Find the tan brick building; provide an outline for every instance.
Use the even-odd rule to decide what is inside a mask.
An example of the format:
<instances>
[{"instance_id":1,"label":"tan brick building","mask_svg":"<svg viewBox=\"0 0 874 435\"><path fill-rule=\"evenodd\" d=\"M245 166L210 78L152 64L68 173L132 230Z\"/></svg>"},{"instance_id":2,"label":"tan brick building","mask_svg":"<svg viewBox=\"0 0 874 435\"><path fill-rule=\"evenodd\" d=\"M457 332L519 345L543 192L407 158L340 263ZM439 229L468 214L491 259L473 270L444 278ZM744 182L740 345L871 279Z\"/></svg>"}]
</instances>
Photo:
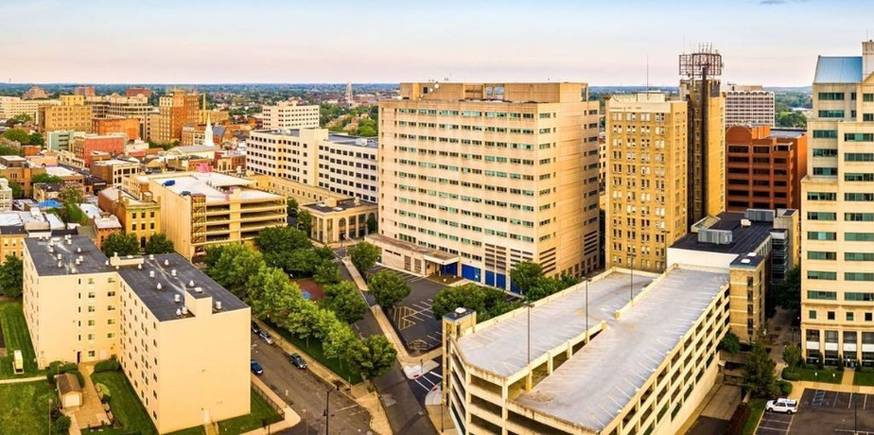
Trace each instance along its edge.
<instances>
[{"instance_id":1,"label":"tan brick building","mask_svg":"<svg viewBox=\"0 0 874 435\"><path fill-rule=\"evenodd\" d=\"M606 170L605 251L607 267L626 267L659 273L665 269L666 248L687 232L687 106L685 101L670 100L663 93L641 93L632 95L615 95L606 102Z\"/></svg>"},{"instance_id":2,"label":"tan brick building","mask_svg":"<svg viewBox=\"0 0 874 435\"><path fill-rule=\"evenodd\" d=\"M182 136L182 128L187 125L196 125L199 119L200 97L197 93L176 89L171 91L166 95L159 97L159 113L150 118L149 132L151 141L162 143L168 143L181 140Z\"/></svg>"},{"instance_id":3,"label":"tan brick building","mask_svg":"<svg viewBox=\"0 0 874 435\"><path fill-rule=\"evenodd\" d=\"M537 261L548 275L568 274L580 276L598 265L598 102L589 101L587 84L577 83L401 83L400 99L380 101L379 154L379 235L402 243L386 243L381 262L419 274L445 273L510 290L509 273L518 261ZM433 253L423 258L416 253L423 249Z\"/></svg>"},{"instance_id":4,"label":"tan brick building","mask_svg":"<svg viewBox=\"0 0 874 435\"><path fill-rule=\"evenodd\" d=\"M90 132L92 128L92 110L90 106L85 105L85 97L78 95L60 95L61 105L41 106L39 108L38 124L41 131L48 132L59 130L69 130L85 132Z\"/></svg>"}]
</instances>

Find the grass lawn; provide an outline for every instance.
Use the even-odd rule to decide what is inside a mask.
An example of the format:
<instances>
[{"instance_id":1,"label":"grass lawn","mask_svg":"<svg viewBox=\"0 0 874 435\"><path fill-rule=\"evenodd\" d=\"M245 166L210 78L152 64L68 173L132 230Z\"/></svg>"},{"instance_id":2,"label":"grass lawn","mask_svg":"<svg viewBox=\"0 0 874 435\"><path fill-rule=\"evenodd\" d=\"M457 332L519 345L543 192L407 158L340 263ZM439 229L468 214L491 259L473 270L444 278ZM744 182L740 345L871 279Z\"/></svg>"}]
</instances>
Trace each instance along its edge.
<instances>
[{"instance_id":1,"label":"grass lawn","mask_svg":"<svg viewBox=\"0 0 874 435\"><path fill-rule=\"evenodd\" d=\"M749 402L750 410L750 415L745 424L743 430L743 435L750 435L754 434L765 407L766 401L763 399L753 399Z\"/></svg>"},{"instance_id":2,"label":"grass lawn","mask_svg":"<svg viewBox=\"0 0 874 435\"><path fill-rule=\"evenodd\" d=\"M854 379L853 381L854 385L869 386L874 386L874 372L870 368L866 368L866 371L861 372L857 370L854 374Z\"/></svg>"},{"instance_id":3,"label":"grass lawn","mask_svg":"<svg viewBox=\"0 0 874 435\"><path fill-rule=\"evenodd\" d=\"M799 375L799 381L823 382L827 383L840 384L842 380L843 373L830 368L820 369L810 367L804 368L799 367L792 370Z\"/></svg>"},{"instance_id":4,"label":"grass lawn","mask_svg":"<svg viewBox=\"0 0 874 435\"><path fill-rule=\"evenodd\" d=\"M142 435L156 435L157 431L147 413L125 375L122 371L112 371L92 374L92 380L95 384L102 383L108 387L111 395L110 404L111 410L115 418L117 427L100 431L94 431L90 433L100 433L104 434L125 433L138 431Z\"/></svg>"},{"instance_id":5,"label":"grass lawn","mask_svg":"<svg viewBox=\"0 0 874 435\"><path fill-rule=\"evenodd\" d=\"M284 338L306 353L309 357L318 361L340 377L346 380L351 384L357 384L363 380L360 375L349 370L349 367L343 364L337 359L329 359L324 355L321 342L315 339L310 339L308 344L304 339L303 341L286 330L271 323L267 322L270 326Z\"/></svg>"},{"instance_id":6,"label":"grass lawn","mask_svg":"<svg viewBox=\"0 0 874 435\"><path fill-rule=\"evenodd\" d=\"M263 426L265 422L271 424L281 420L281 416L255 391L253 390L250 397L251 405L251 412L247 415L234 418L219 422L219 429L221 434L240 434Z\"/></svg>"},{"instance_id":7,"label":"grass lawn","mask_svg":"<svg viewBox=\"0 0 874 435\"><path fill-rule=\"evenodd\" d=\"M56 397L54 391L46 381L41 381L13 384L0 384L0 433L7 434L44 434L48 432L48 422L49 400Z\"/></svg>"},{"instance_id":8,"label":"grass lawn","mask_svg":"<svg viewBox=\"0 0 874 435\"><path fill-rule=\"evenodd\" d=\"M23 314L21 302L0 302L0 327L4 336L8 356L0 358L0 379L6 378L34 376L43 373L36 368L35 356L29 335L25 319ZM21 350L23 354L24 360L25 374L21 375L13 375L12 363L14 350Z\"/></svg>"}]
</instances>

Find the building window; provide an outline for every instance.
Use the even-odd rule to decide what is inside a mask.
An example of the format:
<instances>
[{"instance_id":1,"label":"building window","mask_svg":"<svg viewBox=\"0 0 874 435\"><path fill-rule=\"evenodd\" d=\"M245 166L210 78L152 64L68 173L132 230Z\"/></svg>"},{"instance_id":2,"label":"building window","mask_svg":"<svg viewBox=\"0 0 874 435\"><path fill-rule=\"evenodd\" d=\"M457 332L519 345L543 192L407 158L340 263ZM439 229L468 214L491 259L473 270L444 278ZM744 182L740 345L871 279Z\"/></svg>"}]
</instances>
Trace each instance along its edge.
<instances>
[{"instance_id":1,"label":"building window","mask_svg":"<svg viewBox=\"0 0 874 435\"><path fill-rule=\"evenodd\" d=\"M828 311L827 314L827 319L830 320L835 320L835 312L833 311Z\"/></svg>"},{"instance_id":2,"label":"building window","mask_svg":"<svg viewBox=\"0 0 874 435\"><path fill-rule=\"evenodd\" d=\"M823 300L837 300L837 296L836 292L830 291L807 290L807 295L808 299Z\"/></svg>"},{"instance_id":3,"label":"building window","mask_svg":"<svg viewBox=\"0 0 874 435\"><path fill-rule=\"evenodd\" d=\"M809 310L808 317L811 320L815 320L816 318L816 311L814 310Z\"/></svg>"}]
</instances>

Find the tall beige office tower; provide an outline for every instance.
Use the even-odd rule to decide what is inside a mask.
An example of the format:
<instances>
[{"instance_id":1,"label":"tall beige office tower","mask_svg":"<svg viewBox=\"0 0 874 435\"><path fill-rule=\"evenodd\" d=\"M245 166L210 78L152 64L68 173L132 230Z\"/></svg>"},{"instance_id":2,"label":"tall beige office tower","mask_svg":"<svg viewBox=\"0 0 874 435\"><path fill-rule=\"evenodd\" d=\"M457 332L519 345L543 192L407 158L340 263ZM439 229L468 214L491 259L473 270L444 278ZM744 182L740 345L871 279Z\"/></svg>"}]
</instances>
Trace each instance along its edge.
<instances>
[{"instance_id":1,"label":"tall beige office tower","mask_svg":"<svg viewBox=\"0 0 874 435\"><path fill-rule=\"evenodd\" d=\"M687 211L688 227L706 216L715 216L725 210L725 99L720 90L720 77L723 65L721 55L709 45L702 45L697 52L680 55L680 96L687 101L688 122Z\"/></svg>"},{"instance_id":2,"label":"tall beige office tower","mask_svg":"<svg viewBox=\"0 0 874 435\"><path fill-rule=\"evenodd\" d=\"M402 83L399 99L379 102L379 234L367 238L382 247L382 263L422 275L438 273L455 275L500 288L511 288L509 273L519 261L535 261L550 275L566 274L583 275L598 265L598 102L589 101L586 83Z\"/></svg>"},{"instance_id":3,"label":"tall beige office tower","mask_svg":"<svg viewBox=\"0 0 874 435\"><path fill-rule=\"evenodd\" d=\"M660 273L665 269L666 248L686 233L687 227L687 103L681 100L668 100L664 93L641 93L632 95L615 95L606 102L607 119L606 130L607 138L606 191L607 203L605 219L605 251L607 267L627 267Z\"/></svg>"},{"instance_id":4,"label":"tall beige office tower","mask_svg":"<svg viewBox=\"0 0 874 435\"><path fill-rule=\"evenodd\" d=\"M862 46L864 55L845 57L819 56L813 86L813 115L808 121L809 154L807 175L802 181L802 259L801 323L804 353L809 360L825 359L825 363L855 365L859 361L868 364L874 363L874 212L874 77L874 41L865 41Z\"/></svg>"}]
</instances>

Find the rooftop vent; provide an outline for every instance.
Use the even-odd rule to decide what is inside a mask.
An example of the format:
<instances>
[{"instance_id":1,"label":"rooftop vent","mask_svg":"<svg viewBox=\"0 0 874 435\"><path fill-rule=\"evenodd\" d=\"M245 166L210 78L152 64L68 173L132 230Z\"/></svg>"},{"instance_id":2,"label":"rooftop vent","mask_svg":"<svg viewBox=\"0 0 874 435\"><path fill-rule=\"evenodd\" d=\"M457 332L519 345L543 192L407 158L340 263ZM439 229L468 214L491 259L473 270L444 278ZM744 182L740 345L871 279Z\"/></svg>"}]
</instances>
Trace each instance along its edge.
<instances>
[{"instance_id":1,"label":"rooftop vent","mask_svg":"<svg viewBox=\"0 0 874 435\"><path fill-rule=\"evenodd\" d=\"M747 255L747 257L756 257L756 252L749 252Z\"/></svg>"},{"instance_id":2,"label":"rooftop vent","mask_svg":"<svg viewBox=\"0 0 874 435\"><path fill-rule=\"evenodd\" d=\"M61 254L57 254L57 257L56 255L57 260L61 260L63 259L63 255Z\"/></svg>"},{"instance_id":3,"label":"rooftop vent","mask_svg":"<svg viewBox=\"0 0 874 435\"><path fill-rule=\"evenodd\" d=\"M188 313L188 308L185 306L184 305L181 309L183 315L187 315Z\"/></svg>"},{"instance_id":4,"label":"rooftop vent","mask_svg":"<svg viewBox=\"0 0 874 435\"><path fill-rule=\"evenodd\" d=\"M176 315L177 317L181 317L182 315L182 310L177 308L176 311Z\"/></svg>"},{"instance_id":5,"label":"rooftop vent","mask_svg":"<svg viewBox=\"0 0 874 435\"><path fill-rule=\"evenodd\" d=\"M747 219L742 219L741 218L740 223L742 227L747 227L751 226L752 223L751 220Z\"/></svg>"},{"instance_id":6,"label":"rooftop vent","mask_svg":"<svg viewBox=\"0 0 874 435\"><path fill-rule=\"evenodd\" d=\"M155 272L154 270L150 270L149 273L149 278L155 278Z\"/></svg>"},{"instance_id":7,"label":"rooftop vent","mask_svg":"<svg viewBox=\"0 0 874 435\"><path fill-rule=\"evenodd\" d=\"M82 252L81 247L77 247L77 248L76 252L79 253L81 253Z\"/></svg>"},{"instance_id":8,"label":"rooftop vent","mask_svg":"<svg viewBox=\"0 0 874 435\"><path fill-rule=\"evenodd\" d=\"M59 268L63 267L63 265L62 261L58 261L57 263L57 267Z\"/></svg>"},{"instance_id":9,"label":"rooftop vent","mask_svg":"<svg viewBox=\"0 0 874 435\"><path fill-rule=\"evenodd\" d=\"M48 252L50 253L54 253L54 250L52 246L49 246L48 248Z\"/></svg>"},{"instance_id":10,"label":"rooftop vent","mask_svg":"<svg viewBox=\"0 0 874 435\"><path fill-rule=\"evenodd\" d=\"M191 287L194 287L194 281L192 280L190 280L188 284L190 288Z\"/></svg>"},{"instance_id":11,"label":"rooftop vent","mask_svg":"<svg viewBox=\"0 0 874 435\"><path fill-rule=\"evenodd\" d=\"M218 311L222 310L222 303L220 300L216 300L218 301L215 301L215 309Z\"/></svg>"},{"instance_id":12,"label":"rooftop vent","mask_svg":"<svg viewBox=\"0 0 874 435\"><path fill-rule=\"evenodd\" d=\"M171 276L176 277L177 273L176 269L175 268L171 270Z\"/></svg>"},{"instance_id":13,"label":"rooftop vent","mask_svg":"<svg viewBox=\"0 0 874 435\"><path fill-rule=\"evenodd\" d=\"M741 260L741 263L744 264L750 264L750 259L746 258L745 258Z\"/></svg>"},{"instance_id":14,"label":"rooftop vent","mask_svg":"<svg viewBox=\"0 0 874 435\"><path fill-rule=\"evenodd\" d=\"M108 266L110 262L108 261L110 260L105 260L105 265Z\"/></svg>"},{"instance_id":15,"label":"rooftop vent","mask_svg":"<svg viewBox=\"0 0 874 435\"><path fill-rule=\"evenodd\" d=\"M151 260L154 260L154 254L149 254L148 258Z\"/></svg>"},{"instance_id":16,"label":"rooftop vent","mask_svg":"<svg viewBox=\"0 0 874 435\"><path fill-rule=\"evenodd\" d=\"M731 244L733 240L733 235L732 231L726 230L719 230L707 228L701 228L698 233L698 243L708 243L720 245L724 245Z\"/></svg>"},{"instance_id":17,"label":"rooftop vent","mask_svg":"<svg viewBox=\"0 0 874 435\"><path fill-rule=\"evenodd\" d=\"M67 239L67 241L66 239L67 245L71 245L72 244L72 240L71 239Z\"/></svg>"},{"instance_id":18,"label":"rooftop vent","mask_svg":"<svg viewBox=\"0 0 874 435\"><path fill-rule=\"evenodd\" d=\"M178 293L174 295L174 302L176 303L180 303L181 301L181 295L179 295Z\"/></svg>"},{"instance_id":19,"label":"rooftop vent","mask_svg":"<svg viewBox=\"0 0 874 435\"><path fill-rule=\"evenodd\" d=\"M156 288L158 290L162 290L162 285L161 283L157 283Z\"/></svg>"},{"instance_id":20,"label":"rooftop vent","mask_svg":"<svg viewBox=\"0 0 874 435\"><path fill-rule=\"evenodd\" d=\"M169 266L169 261L170 260L166 259L164 261L164 266Z\"/></svg>"},{"instance_id":21,"label":"rooftop vent","mask_svg":"<svg viewBox=\"0 0 874 435\"><path fill-rule=\"evenodd\" d=\"M194 290L195 293L202 293L203 291L202 287L195 287Z\"/></svg>"},{"instance_id":22,"label":"rooftop vent","mask_svg":"<svg viewBox=\"0 0 874 435\"><path fill-rule=\"evenodd\" d=\"M142 270L142 264L137 264L137 266L138 270Z\"/></svg>"},{"instance_id":23,"label":"rooftop vent","mask_svg":"<svg viewBox=\"0 0 874 435\"><path fill-rule=\"evenodd\" d=\"M459 307L455 309L455 313L458 315L462 315L462 314L466 313L466 309L463 307Z\"/></svg>"}]
</instances>

